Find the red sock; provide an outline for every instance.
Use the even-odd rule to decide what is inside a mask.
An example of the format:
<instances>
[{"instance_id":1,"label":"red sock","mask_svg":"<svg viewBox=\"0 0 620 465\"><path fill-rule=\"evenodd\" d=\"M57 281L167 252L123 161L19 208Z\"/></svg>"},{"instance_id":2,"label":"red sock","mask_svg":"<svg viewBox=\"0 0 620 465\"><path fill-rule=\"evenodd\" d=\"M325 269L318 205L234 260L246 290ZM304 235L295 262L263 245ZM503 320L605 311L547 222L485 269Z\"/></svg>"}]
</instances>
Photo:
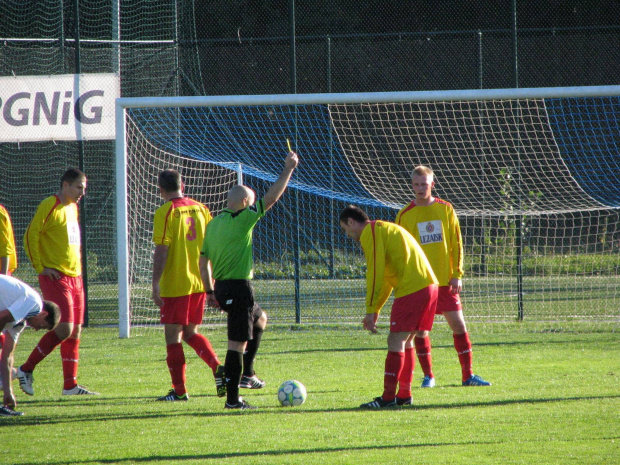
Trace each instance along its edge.
<instances>
[{"instance_id":1,"label":"red sock","mask_svg":"<svg viewBox=\"0 0 620 465\"><path fill-rule=\"evenodd\" d=\"M415 355L413 347L409 348L406 348L404 354L404 362L398 381L398 390L397 397L405 399L412 396L411 389L415 364Z\"/></svg>"},{"instance_id":2,"label":"red sock","mask_svg":"<svg viewBox=\"0 0 620 465\"><path fill-rule=\"evenodd\" d=\"M63 341L56 335L55 331L51 330L46 333L40 340L38 344L32 352L26 362L21 366L22 370L30 372L33 371L37 364L41 361L59 345Z\"/></svg>"},{"instance_id":3,"label":"red sock","mask_svg":"<svg viewBox=\"0 0 620 465\"><path fill-rule=\"evenodd\" d=\"M462 380L465 381L473 375L472 366L472 346L467 332L462 334L453 334L454 346L458 354L459 360L461 365L462 373Z\"/></svg>"},{"instance_id":4,"label":"red sock","mask_svg":"<svg viewBox=\"0 0 620 465\"><path fill-rule=\"evenodd\" d=\"M67 338L60 345L60 351L61 355L64 381L64 385L63 389L67 390L72 389L77 386L77 378L79 355L79 349L80 339Z\"/></svg>"},{"instance_id":5,"label":"red sock","mask_svg":"<svg viewBox=\"0 0 620 465\"><path fill-rule=\"evenodd\" d=\"M427 336L423 338L414 337L414 342L417 355L421 368L425 376L434 377L432 371L432 362L431 345L430 338Z\"/></svg>"},{"instance_id":6,"label":"red sock","mask_svg":"<svg viewBox=\"0 0 620 465\"><path fill-rule=\"evenodd\" d=\"M4 344L5 337L3 333L1 331L0 334L0 352Z\"/></svg>"},{"instance_id":7,"label":"red sock","mask_svg":"<svg viewBox=\"0 0 620 465\"><path fill-rule=\"evenodd\" d=\"M220 362L208 339L201 334L195 333L187 342L195 351L200 358L207 363L214 373L217 368L220 364Z\"/></svg>"},{"instance_id":8,"label":"red sock","mask_svg":"<svg viewBox=\"0 0 620 465\"><path fill-rule=\"evenodd\" d=\"M167 344L167 356L166 360L171 376L172 384L177 395L181 396L187 392L185 387L186 379L186 373L185 375L186 365L182 343Z\"/></svg>"},{"instance_id":9,"label":"red sock","mask_svg":"<svg viewBox=\"0 0 620 465\"><path fill-rule=\"evenodd\" d=\"M382 396L383 400L388 401L394 400L396 396L396 391L398 380L404 364L405 354L404 352L398 352L388 351L385 362L384 383L384 391Z\"/></svg>"}]
</instances>

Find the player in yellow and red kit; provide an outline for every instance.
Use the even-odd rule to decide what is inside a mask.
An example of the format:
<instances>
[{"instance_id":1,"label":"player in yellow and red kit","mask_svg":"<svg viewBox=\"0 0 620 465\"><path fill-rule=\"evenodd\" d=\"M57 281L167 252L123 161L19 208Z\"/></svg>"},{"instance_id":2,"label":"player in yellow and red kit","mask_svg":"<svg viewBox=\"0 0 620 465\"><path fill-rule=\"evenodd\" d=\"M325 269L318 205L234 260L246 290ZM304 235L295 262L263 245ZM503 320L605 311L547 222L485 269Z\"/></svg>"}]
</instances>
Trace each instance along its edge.
<instances>
[{"instance_id":1,"label":"player in yellow and red kit","mask_svg":"<svg viewBox=\"0 0 620 465\"><path fill-rule=\"evenodd\" d=\"M415 197L411 203L399 211L395 222L405 228L419 242L439 281L439 293L436 314L443 314L453 333L454 345L460 361L462 372L462 386L487 386L491 384L472 372L472 347L463 315L460 294L462 288L463 266L463 246L459 222L453 207L450 203L432 196L432 190L434 186L434 172L426 166L419 166L414 169L412 176L412 185ZM415 349L425 376L421 387L435 387L435 380L432 370L431 342L427 331L419 331L414 339ZM406 350L413 350L413 346L409 346Z\"/></svg>"},{"instance_id":2,"label":"player in yellow and red kit","mask_svg":"<svg viewBox=\"0 0 620 465\"><path fill-rule=\"evenodd\" d=\"M155 304L159 306L161 321L164 325L167 350L166 360L172 380L173 387L167 395L157 398L161 401L188 401L188 395L186 389L186 365L182 342L185 341L211 369L215 378L217 395L222 398L226 393L224 369L207 338L198 332L198 325L202 323L206 296L199 266L200 252L207 224L211 221L212 217L206 206L183 195L184 187L180 173L175 170L168 169L161 172L158 178L160 193L165 203L155 211L154 221L153 240L155 247L153 262L152 295Z\"/></svg>"},{"instance_id":3,"label":"player in yellow and red kit","mask_svg":"<svg viewBox=\"0 0 620 465\"><path fill-rule=\"evenodd\" d=\"M403 228L393 223L381 221L370 221L366 213L358 207L350 205L341 212L339 219L340 226L350 238L360 242L365 255L367 264L366 277L366 315L363 321L364 328L376 334L376 323L381 309L394 289L395 296L390 317L390 332L388 336L388 351L385 364L383 395L363 405L359 407L376 409L401 405L408 405L412 403L411 390L414 362L413 351L405 352L405 346L410 344L417 331L430 331L433 325L437 295L437 280L422 250L411 235Z\"/></svg>"},{"instance_id":4,"label":"player in yellow and red kit","mask_svg":"<svg viewBox=\"0 0 620 465\"><path fill-rule=\"evenodd\" d=\"M80 339L85 309L81 259L81 240L78 216L78 203L85 192L87 184L86 174L72 167L64 173L61 179L61 187L57 194L48 197L41 202L24 236L25 247L27 255L38 274L39 283L44 299L54 302L60 307L61 315L60 322L53 331L47 332L41 339L24 364L18 369L17 376L20 382L20 388L28 395L34 395L32 372L38 364L60 344L64 382L62 395L97 395L85 387L77 384Z\"/></svg>"},{"instance_id":5,"label":"player in yellow and red kit","mask_svg":"<svg viewBox=\"0 0 620 465\"><path fill-rule=\"evenodd\" d=\"M17 267L17 256L13 230L11 220L8 212L4 206L0 204L0 274L11 275Z\"/></svg>"}]
</instances>

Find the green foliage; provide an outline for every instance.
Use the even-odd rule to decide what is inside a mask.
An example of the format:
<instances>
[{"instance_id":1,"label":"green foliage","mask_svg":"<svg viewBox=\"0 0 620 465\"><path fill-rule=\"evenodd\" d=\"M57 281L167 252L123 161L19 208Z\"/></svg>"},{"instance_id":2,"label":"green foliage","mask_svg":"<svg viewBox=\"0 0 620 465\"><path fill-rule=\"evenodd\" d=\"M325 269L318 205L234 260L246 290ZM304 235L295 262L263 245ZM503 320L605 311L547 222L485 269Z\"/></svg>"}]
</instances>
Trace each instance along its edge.
<instances>
[{"instance_id":1,"label":"green foliage","mask_svg":"<svg viewBox=\"0 0 620 465\"><path fill-rule=\"evenodd\" d=\"M534 254L527 246L524 251L523 262L523 275L528 276L560 276L564 275L587 276L596 276L601 275L614 276L620 274L620 264L618 254L588 254L566 255L552 255L544 256ZM473 248L471 253L467 253L465 263L465 272L466 276L494 275L498 276L509 275L516 275L517 269L514 253L502 255L488 254L484 257L484 263L478 248Z\"/></svg>"},{"instance_id":2,"label":"green foliage","mask_svg":"<svg viewBox=\"0 0 620 465\"><path fill-rule=\"evenodd\" d=\"M513 254L517 244L516 240L517 236L518 228L520 228L521 234L525 237L529 232L530 227L528 215L519 214L520 211L535 210L539 201L543 198L541 191L529 191L527 198L520 198L516 192L514 170L513 168L508 167L500 169L499 174L501 201L502 205L501 210L503 214L500 220L498 229L495 233L494 239L490 239L490 232L488 228L485 228L485 241L496 246L499 254L506 255Z\"/></svg>"},{"instance_id":3,"label":"green foliage","mask_svg":"<svg viewBox=\"0 0 620 465\"><path fill-rule=\"evenodd\" d=\"M88 276L89 281L113 282L117 282L118 280L117 268L111 265L102 265L99 261L99 257L94 251L89 251L87 256Z\"/></svg>"},{"instance_id":4,"label":"green foliage","mask_svg":"<svg viewBox=\"0 0 620 465\"><path fill-rule=\"evenodd\" d=\"M85 330L82 336L79 381L103 395L90 398L62 397L61 359L53 353L35 371L35 397L25 396L14 383L19 409L26 413L22 418L0 418L0 431L6 462L16 465L123 464L302 464L306 465L408 463L441 464L490 464L508 463L514 465L584 463L591 465L618 463L617 413L620 408L620 337L616 331L588 332L581 324L557 333L516 324L504 325L488 332L478 332L475 324L470 325L476 372L494 384L487 388L463 388L451 334L445 323L436 325L433 332L433 357L437 388L420 390L421 374L417 366L414 374L414 406L386 411L362 411L357 406L382 393L387 327L383 325L378 336L344 326L313 330L271 326L265 334L256 363L257 372L267 383L265 390L241 392L260 409L250 412L224 411L224 400L216 397L211 370L185 345L190 400L186 403L155 403L154 398L167 392L170 385L162 330L119 341L115 328ZM276 391L285 379L298 379L308 388L308 399L302 407L286 408L278 406ZM25 359L41 335L27 330L19 341L16 356L18 363ZM226 351L225 329L203 330L221 357Z\"/></svg>"},{"instance_id":5,"label":"green foliage","mask_svg":"<svg viewBox=\"0 0 620 465\"><path fill-rule=\"evenodd\" d=\"M580 253L571 255L561 254L540 255L525 246L523 260L523 273L527 276L576 275L616 275L620 273L620 264L618 254L603 253L593 254ZM301 279L361 279L365 277L366 265L364 257L360 255L353 256L337 250L334 252L333 267L330 268L329 251L316 248L300 253L301 271ZM484 256L482 246L477 244L467 248L465 252L465 271L467 276L493 275L502 276L516 274L515 248L506 246L504 239L498 238L493 245L487 245ZM254 271L256 279L292 279L294 275L294 257L292 253L286 253L277 261L255 261ZM509 241L513 242L514 237Z\"/></svg>"},{"instance_id":6,"label":"green foliage","mask_svg":"<svg viewBox=\"0 0 620 465\"><path fill-rule=\"evenodd\" d=\"M327 279L331 278L342 279L357 279L365 277L366 264L363 255L351 255L350 251L334 250L333 257L329 250L316 247L306 251L300 251L299 260L301 265L300 274L302 279ZM290 279L294 276L295 262L295 257L292 251L282 255L278 261L272 261L268 262L256 260L254 266L254 274L256 279Z\"/></svg>"}]
</instances>

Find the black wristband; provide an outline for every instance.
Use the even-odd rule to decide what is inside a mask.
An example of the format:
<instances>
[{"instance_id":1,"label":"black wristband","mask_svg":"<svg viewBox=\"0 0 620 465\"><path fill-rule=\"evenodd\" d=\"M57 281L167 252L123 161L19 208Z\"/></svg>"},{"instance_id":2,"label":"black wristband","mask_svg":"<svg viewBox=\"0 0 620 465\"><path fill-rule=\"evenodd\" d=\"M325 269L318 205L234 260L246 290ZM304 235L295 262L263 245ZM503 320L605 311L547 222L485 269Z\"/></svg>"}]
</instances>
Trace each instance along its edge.
<instances>
[{"instance_id":1,"label":"black wristband","mask_svg":"<svg viewBox=\"0 0 620 465\"><path fill-rule=\"evenodd\" d=\"M214 290L208 290L207 289L206 294L211 295L215 294L214 293Z\"/></svg>"}]
</instances>

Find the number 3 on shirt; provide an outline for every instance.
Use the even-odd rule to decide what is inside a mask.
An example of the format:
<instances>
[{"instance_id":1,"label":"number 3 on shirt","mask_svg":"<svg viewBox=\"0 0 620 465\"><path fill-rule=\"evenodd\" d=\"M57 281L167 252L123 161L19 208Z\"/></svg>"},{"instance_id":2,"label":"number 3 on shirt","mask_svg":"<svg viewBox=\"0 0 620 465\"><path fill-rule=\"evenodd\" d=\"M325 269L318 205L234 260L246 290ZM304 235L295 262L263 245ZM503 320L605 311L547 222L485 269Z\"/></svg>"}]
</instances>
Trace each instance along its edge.
<instances>
[{"instance_id":1,"label":"number 3 on shirt","mask_svg":"<svg viewBox=\"0 0 620 465\"><path fill-rule=\"evenodd\" d=\"M186 235L186 240L191 241L195 240L197 236L195 226L195 220L193 217L189 216L187 217L186 218L186 223L188 226L188 231Z\"/></svg>"}]
</instances>

